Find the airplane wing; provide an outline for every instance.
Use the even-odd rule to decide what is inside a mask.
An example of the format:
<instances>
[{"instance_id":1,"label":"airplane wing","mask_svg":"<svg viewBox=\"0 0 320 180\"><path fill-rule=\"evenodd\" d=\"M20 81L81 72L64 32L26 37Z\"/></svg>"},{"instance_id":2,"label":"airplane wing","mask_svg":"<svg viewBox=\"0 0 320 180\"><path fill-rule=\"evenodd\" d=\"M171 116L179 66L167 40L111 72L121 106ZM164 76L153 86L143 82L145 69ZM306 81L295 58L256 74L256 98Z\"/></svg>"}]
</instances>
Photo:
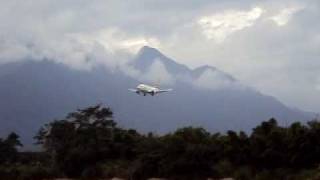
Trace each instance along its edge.
<instances>
[{"instance_id":1,"label":"airplane wing","mask_svg":"<svg viewBox=\"0 0 320 180\"><path fill-rule=\"evenodd\" d=\"M128 89L128 90L133 92L137 92L137 89Z\"/></svg>"},{"instance_id":2,"label":"airplane wing","mask_svg":"<svg viewBox=\"0 0 320 180\"><path fill-rule=\"evenodd\" d=\"M173 90L174 89L165 89L157 91L157 93L169 92Z\"/></svg>"}]
</instances>

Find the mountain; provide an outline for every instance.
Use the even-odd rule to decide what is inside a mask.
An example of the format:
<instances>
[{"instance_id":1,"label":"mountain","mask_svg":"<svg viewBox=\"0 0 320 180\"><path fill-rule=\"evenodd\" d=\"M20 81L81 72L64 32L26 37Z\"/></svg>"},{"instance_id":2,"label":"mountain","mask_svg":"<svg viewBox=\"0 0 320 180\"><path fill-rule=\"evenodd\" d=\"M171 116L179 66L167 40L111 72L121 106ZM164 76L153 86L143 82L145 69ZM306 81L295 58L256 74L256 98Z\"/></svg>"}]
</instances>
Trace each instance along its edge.
<instances>
[{"instance_id":1,"label":"mountain","mask_svg":"<svg viewBox=\"0 0 320 180\"><path fill-rule=\"evenodd\" d=\"M140 49L140 50L135 58L131 64L134 68L142 72L146 72L150 67L154 63L159 60L166 68L169 73L174 75L179 74L188 74L190 70L189 69L188 67L182 64L180 64L169 58L164 55L159 51L157 49L146 46L145 46Z\"/></svg>"},{"instance_id":2,"label":"mountain","mask_svg":"<svg viewBox=\"0 0 320 180\"><path fill-rule=\"evenodd\" d=\"M221 71L214 67L206 65L199 67L195 69L190 73L192 73L192 77L196 79L198 78L206 72L210 71L212 72L216 72L220 74L225 77L225 79L231 82L235 82L236 80L235 78L228 74Z\"/></svg>"},{"instance_id":3,"label":"mountain","mask_svg":"<svg viewBox=\"0 0 320 180\"><path fill-rule=\"evenodd\" d=\"M230 129L248 131L262 121L274 117L284 124L299 120L310 120L311 115L298 110L287 107L276 99L262 94L255 90L241 86L235 78L213 67L205 66L194 69L190 69L186 66L177 63L154 48L143 47L131 63L132 67L143 73L149 71L153 64L157 62L161 63L167 71L176 80L170 86L174 91L154 97L149 96L143 97L126 90L136 86L139 82L136 78L128 76L120 70L110 70L98 66L91 70L74 70L62 64L47 60L39 61L28 60L14 63L5 64L0 66L0 138L11 131L15 131L22 136L23 141L29 148L33 141L32 138L40 127L53 120L65 117L66 113L73 111L77 109L100 103L111 107L115 114L115 118L119 125L123 127L135 128L143 132L153 131L157 133L169 132L183 126L202 126L211 131L224 131ZM186 76L188 80L182 79L180 75Z\"/></svg>"},{"instance_id":4,"label":"mountain","mask_svg":"<svg viewBox=\"0 0 320 180\"><path fill-rule=\"evenodd\" d=\"M223 72L216 68L211 66L206 65L204 66L199 67L193 70L182 64L180 64L162 54L159 50L146 46L145 46L141 48L141 49L130 65L134 67L137 71L138 70L143 73L146 73L152 69L153 65L158 64L156 63L161 63L166 70L165 73L166 73L179 79L179 80L183 80L188 79L193 81L199 79L202 75L210 73L218 75L221 78L226 81L232 82L236 82L235 78L228 74ZM161 75L157 74L160 72L156 72L156 77L157 75L161 80ZM160 67L155 67L158 68Z\"/></svg>"}]
</instances>

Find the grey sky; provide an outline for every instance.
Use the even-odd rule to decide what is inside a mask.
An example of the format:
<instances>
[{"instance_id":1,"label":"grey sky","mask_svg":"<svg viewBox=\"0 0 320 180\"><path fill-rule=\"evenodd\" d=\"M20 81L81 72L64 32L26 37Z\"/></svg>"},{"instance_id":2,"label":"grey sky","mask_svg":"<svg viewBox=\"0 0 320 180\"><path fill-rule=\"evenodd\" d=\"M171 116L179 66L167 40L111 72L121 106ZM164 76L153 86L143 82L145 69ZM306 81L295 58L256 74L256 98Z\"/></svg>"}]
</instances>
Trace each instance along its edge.
<instances>
[{"instance_id":1,"label":"grey sky","mask_svg":"<svg viewBox=\"0 0 320 180\"><path fill-rule=\"evenodd\" d=\"M297 1L289 0L279 1L275 0L265 1L257 0L223 1L201 0L142 0L138 1L128 0L68 0L54 1L44 0L12 1L1 0L0 13L0 63L29 59L38 59L49 58L81 69L90 67L94 62L103 63L111 67L121 63L143 45L149 45L157 48L167 55L192 68L206 64L211 65L231 74L243 83L253 87L266 94L274 96L288 105L306 110L320 112L320 26L318 22L320 17L320 5L318 0ZM95 59L88 63L87 58Z\"/></svg>"}]
</instances>

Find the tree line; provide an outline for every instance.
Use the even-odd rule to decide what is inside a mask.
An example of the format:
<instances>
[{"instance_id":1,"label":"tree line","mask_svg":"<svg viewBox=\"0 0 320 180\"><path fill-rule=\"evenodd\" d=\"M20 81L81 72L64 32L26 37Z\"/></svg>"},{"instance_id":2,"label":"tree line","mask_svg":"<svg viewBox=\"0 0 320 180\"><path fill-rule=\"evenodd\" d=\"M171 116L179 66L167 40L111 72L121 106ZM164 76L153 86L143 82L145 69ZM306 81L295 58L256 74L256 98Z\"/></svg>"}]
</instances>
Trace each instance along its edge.
<instances>
[{"instance_id":1,"label":"tree line","mask_svg":"<svg viewBox=\"0 0 320 180\"><path fill-rule=\"evenodd\" d=\"M54 121L43 126L35 136L36 143L42 148L42 152L18 152L17 148L21 145L18 134L12 133L4 139L0 139L0 176L12 179L36 179L60 177L85 178L102 178L121 177L127 179L146 179L152 177L160 177L170 179L199 179L232 177L236 179L300 179L320 179L320 172L318 168L320 164L320 123L316 120L303 124L299 122L293 123L287 127L280 127L274 118L260 124L254 128L250 134L241 131L237 132L230 130L225 133L211 133L200 127L186 127L178 129L174 132L163 135L157 135L152 133L142 134L133 129L126 129L118 127L113 117L113 112L109 108L98 105L70 113L63 119Z\"/></svg>"}]
</instances>

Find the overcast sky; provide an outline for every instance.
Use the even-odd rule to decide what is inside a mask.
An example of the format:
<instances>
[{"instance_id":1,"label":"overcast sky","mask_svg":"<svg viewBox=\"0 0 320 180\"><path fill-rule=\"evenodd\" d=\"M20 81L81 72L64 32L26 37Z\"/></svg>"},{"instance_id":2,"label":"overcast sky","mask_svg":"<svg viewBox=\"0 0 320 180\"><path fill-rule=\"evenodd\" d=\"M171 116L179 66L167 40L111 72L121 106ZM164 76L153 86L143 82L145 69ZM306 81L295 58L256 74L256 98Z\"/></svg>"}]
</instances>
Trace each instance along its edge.
<instances>
[{"instance_id":1,"label":"overcast sky","mask_svg":"<svg viewBox=\"0 0 320 180\"><path fill-rule=\"evenodd\" d=\"M157 48L167 55L192 68L206 64L211 65L231 74L245 84L253 87L266 94L276 97L287 105L305 110L320 112L320 1L314 0L295 1L291 0L271 0L267 1L257 0L226 0L222 1L206 0L84 0L29 0L25 1L13 0L0 0L0 63L29 59L43 59L44 57L68 64L76 68L85 68L91 65L87 62L88 58L113 66L122 61L135 52L142 46L147 45Z\"/></svg>"}]
</instances>

